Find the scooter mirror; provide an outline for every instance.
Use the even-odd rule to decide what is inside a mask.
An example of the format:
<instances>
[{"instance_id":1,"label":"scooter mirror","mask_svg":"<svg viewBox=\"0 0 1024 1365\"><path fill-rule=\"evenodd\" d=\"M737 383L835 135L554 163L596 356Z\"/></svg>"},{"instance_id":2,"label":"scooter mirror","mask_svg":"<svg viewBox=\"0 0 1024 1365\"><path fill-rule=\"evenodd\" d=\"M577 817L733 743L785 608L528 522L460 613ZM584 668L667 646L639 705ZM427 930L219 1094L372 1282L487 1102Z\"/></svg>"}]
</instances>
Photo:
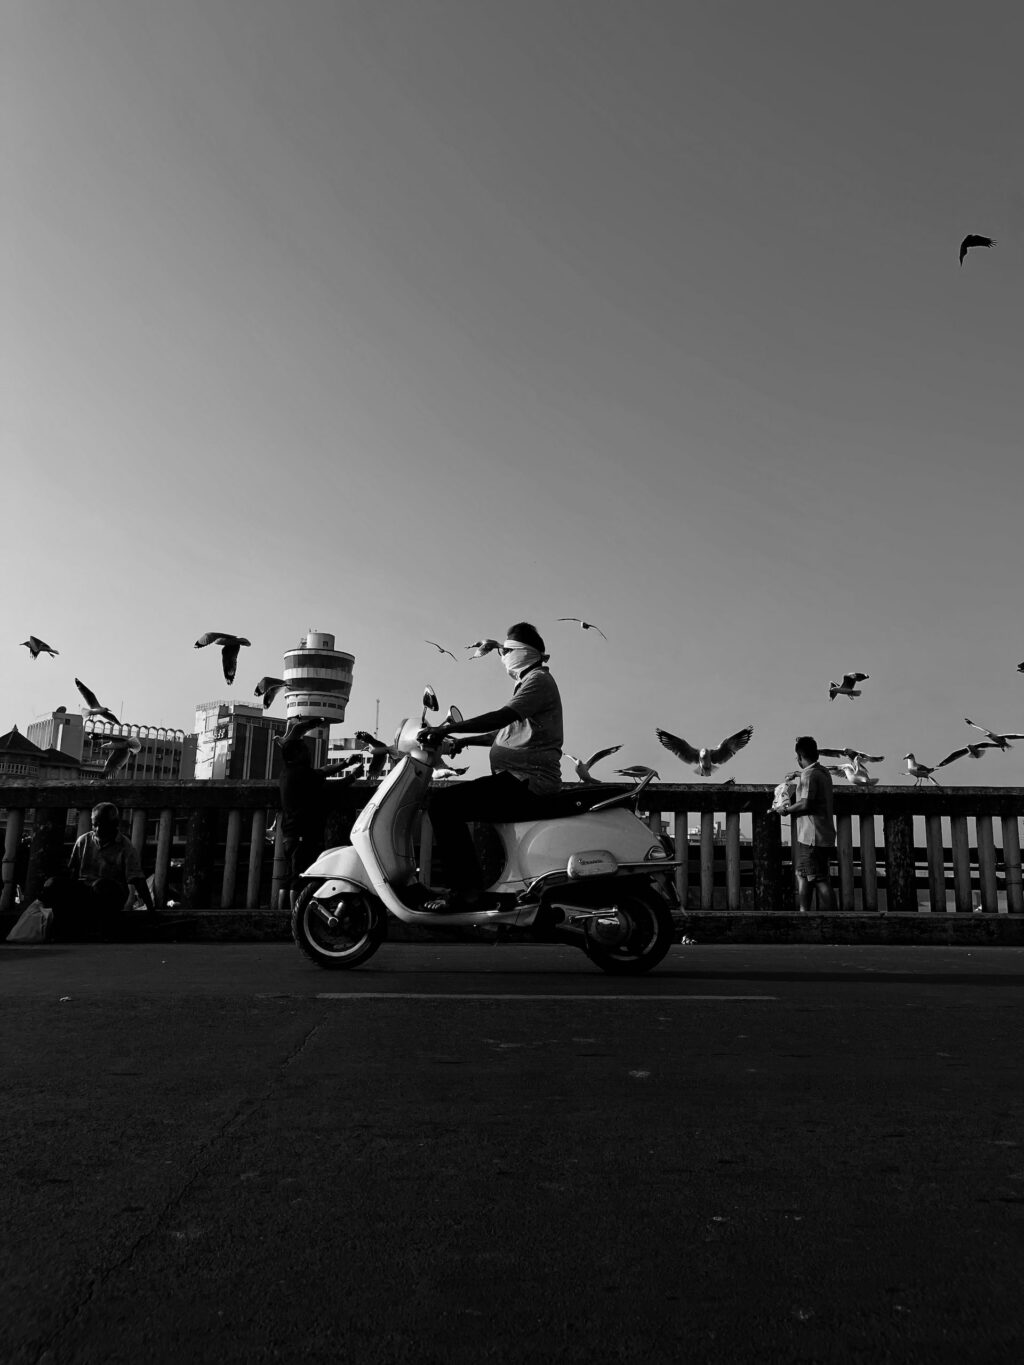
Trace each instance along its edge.
<instances>
[{"instance_id":1,"label":"scooter mirror","mask_svg":"<svg viewBox=\"0 0 1024 1365\"><path fill-rule=\"evenodd\" d=\"M458 724L462 722L464 718L459 708L453 705L449 707L446 718L446 723L453 724Z\"/></svg>"},{"instance_id":2,"label":"scooter mirror","mask_svg":"<svg viewBox=\"0 0 1024 1365\"><path fill-rule=\"evenodd\" d=\"M432 687L428 685L423 692L422 704L425 711L437 712L439 709L439 704L435 693Z\"/></svg>"}]
</instances>

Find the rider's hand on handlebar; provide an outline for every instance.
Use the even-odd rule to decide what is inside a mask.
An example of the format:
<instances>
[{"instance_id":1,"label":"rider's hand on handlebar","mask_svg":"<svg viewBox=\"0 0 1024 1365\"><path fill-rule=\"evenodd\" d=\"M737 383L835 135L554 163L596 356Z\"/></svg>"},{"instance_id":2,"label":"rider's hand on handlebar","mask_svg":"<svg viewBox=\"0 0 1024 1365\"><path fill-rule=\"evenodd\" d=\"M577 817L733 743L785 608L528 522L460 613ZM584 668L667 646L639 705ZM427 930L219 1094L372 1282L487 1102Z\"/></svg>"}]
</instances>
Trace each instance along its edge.
<instances>
[{"instance_id":1,"label":"rider's hand on handlebar","mask_svg":"<svg viewBox=\"0 0 1024 1365\"><path fill-rule=\"evenodd\" d=\"M468 743L467 738L451 736L446 738L442 746L442 751L446 756L453 757L461 753Z\"/></svg>"},{"instance_id":2,"label":"rider's hand on handlebar","mask_svg":"<svg viewBox=\"0 0 1024 1365\"><path fill-rule=\"evenodd\" d=\"M443 727L426 727L417 732L417 741L426 748L438 747L448 736L448 730Z\"/></svg>"}]
</instances>

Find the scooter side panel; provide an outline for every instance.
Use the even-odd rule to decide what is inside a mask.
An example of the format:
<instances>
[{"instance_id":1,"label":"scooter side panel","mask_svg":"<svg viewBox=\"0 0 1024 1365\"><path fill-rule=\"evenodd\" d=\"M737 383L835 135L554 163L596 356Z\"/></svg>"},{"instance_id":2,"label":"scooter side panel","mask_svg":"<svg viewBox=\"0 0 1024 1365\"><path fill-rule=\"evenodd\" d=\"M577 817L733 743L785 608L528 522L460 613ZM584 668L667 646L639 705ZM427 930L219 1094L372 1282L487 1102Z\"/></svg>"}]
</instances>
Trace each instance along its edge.
<instances>
[{"instance_id":1,"label":"scooter side panel","mask_svg":"<svg viewBox=\"0 0 1024 1365\"><path fill-rule=\"evenodd\" d=\"M585 850L602 849L611 852L619 862L642 862L657 841L648 826L629 811L621 808L613 808L606 811L590 812L563 819L532 822L522 822L502 827L506 845L512 851L504 876L507 881L519 877L528 880L552 871L565 869L571 855Z\"/></svg>"}]
</instances>

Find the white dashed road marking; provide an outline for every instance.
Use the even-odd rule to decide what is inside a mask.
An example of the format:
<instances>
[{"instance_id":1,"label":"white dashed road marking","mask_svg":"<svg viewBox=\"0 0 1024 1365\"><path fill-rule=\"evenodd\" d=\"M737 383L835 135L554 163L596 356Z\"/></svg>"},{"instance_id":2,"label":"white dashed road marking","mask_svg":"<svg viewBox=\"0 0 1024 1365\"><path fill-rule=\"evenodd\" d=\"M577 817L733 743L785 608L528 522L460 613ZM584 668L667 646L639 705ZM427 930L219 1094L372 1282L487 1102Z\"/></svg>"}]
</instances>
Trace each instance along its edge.
<instances>
[{"instance_id":1,"label":"white dashed road marking","mask_svg":"<svg viewBox=\"0 0 1024 1365\"><path fill-rule=\"evenodd\" d=\"M326 1000L456 1000L551 1001L582 1001L586 1000L639 1002L654 1001L676 1001L680 1002L703 1001L776 1001L778 997L771 995L739 995L655 994L641 995L609 994L577 994L459 993L354 992L348 993L324 993L317 993L316 998Z\"/></svg>"}]
</instances>

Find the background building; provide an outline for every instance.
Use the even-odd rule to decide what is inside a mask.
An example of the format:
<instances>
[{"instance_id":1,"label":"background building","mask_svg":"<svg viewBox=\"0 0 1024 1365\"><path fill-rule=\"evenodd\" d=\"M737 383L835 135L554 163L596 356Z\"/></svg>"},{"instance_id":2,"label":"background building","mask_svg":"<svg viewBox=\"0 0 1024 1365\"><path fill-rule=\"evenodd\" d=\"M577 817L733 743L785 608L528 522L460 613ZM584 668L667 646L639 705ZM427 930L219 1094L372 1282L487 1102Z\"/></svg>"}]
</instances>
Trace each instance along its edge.
<instances>
[{"instance_id":1,"label":"background building","mask_svg":"<svg viewBox=\"0 0 1024 1365\"><path fill-rule=\"evenodd\" d=\"M41 747L19 732L15 725L10 732L0 737L0 780L33 779L37 781L73 779L81 776L81 760L52 746Z\"/></svg>"},{"instance_id":2,"label":"background building","mask_svg":"<svg viewBox=\"0 0 1024 1365\"><path fill-rule=\"evenodd\" d=\"M133 724L116 724L96 718L87 719L62 709L53 712L49 717L32 723L28 728L28 738L41 748L52 747L82 764L103 767L110 753L102 745L113 737L129 737L137 739L141 746L139 753L130 756L117 775L118 780L141 781L189 780L195 776L196 736L179 729Z\"/></svg>"},{"instance_id":3,"label":"background building","mask_svg":"<svg viewBox=\"0 0 1024 1365\"><path fill-rule=\"evenodd\" d=\"M282 764L280 746L272 741L283 734L287 723L284 718L270 717L261 707L226 701L210 701L196 707L196 741L195 778L210 780L265 780L277 777ZM313 761L317 766L326 761L327 743L324 730L309 737Z\"/></svg>"},{"instance_id":4,"label":"background building","mask_svg":"<svg viewBox=\"0 0 1024 1365\"><path fill-rule=\"evenodd\" d=\"M299 646L285 653L283 677L287 685L286 700L287 718L294 719L323 715L332 723L343 721L352 686L354 655L334 649L335 639L333 634L311 630Z\"/></svg>"}]
</instances>

